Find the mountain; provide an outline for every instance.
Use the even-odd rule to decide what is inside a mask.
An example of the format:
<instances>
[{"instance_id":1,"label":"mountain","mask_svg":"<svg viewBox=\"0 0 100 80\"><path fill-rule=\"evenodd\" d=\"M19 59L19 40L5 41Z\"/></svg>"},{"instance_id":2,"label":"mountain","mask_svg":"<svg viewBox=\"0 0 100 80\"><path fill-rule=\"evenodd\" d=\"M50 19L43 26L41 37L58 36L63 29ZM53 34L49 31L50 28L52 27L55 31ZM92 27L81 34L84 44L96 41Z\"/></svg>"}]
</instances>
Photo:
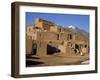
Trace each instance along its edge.
<instances>
[{"instance_id":1,"label":"mountain","mask_svg":"<svg viewBox=\"0 0 100 80\"><path fill-rule=\"evenodd\" d=\"M70 27L69 25L66 29L66 32L69 31L73 32L76 36L76 40L80 40L89 41L89 32L84 31L86 30L79 29L79 28L72 25Z\"/></svg>"},{"instance_id":2,"label":"mountain","mask_svg":"<svg viewBox=\"0 0 100 80\"><path fill-rule=\"evenodd\" d=\"M78 34L86 38L87 39L89 39L89 32L87 32L84 30L80 29L76 27L76 29L75 29L77 34Z\"/></svg>"}]
</instances>

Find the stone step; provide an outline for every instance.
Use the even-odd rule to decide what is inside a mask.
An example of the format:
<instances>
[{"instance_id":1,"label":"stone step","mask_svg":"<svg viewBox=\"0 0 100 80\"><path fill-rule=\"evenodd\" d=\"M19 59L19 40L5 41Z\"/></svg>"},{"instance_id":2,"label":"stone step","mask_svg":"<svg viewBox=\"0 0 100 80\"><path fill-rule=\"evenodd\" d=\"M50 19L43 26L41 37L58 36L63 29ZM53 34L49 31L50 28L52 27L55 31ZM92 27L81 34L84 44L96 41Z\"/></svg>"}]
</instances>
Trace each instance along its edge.
<instances>
[{"instance_id":1,"label":"stone step","mask_svg":"<svg viewBox=\"0 0 100 80\"><path fill-rule=\"evenodd\" d=\"M75 51L69 47L65 48L68 49L66 51L68 52L64 53L61 53L61 52L53 54L53 55L60 56L80 56L80 54L75 54Z\"/></svg>"}]
</instances>

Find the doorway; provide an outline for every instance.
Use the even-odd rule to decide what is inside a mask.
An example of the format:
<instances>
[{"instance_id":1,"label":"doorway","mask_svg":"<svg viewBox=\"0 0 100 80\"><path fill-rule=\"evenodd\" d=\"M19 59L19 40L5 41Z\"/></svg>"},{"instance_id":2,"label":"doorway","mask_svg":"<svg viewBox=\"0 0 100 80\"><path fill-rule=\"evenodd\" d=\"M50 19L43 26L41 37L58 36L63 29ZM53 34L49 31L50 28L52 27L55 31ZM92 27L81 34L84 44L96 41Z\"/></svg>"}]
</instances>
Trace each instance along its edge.
<instances>
[{"instance_id":1,"label":"doorway","mask_svg":"<svg viewBox=\"0 0 100 80\"><path fill-rule=\"evenodd\" d=\"M47 47L47 55L51 55L56 54L60 52L60 49L57 48L53 46L48 44Z\"/></svg>"},{"instance_id":2,"label":"doorway","mask_svg":"<svg viewBox=\"0 0 100 80\"><path fill-rule=\"evenodd\" d=\"M36 55L37 51L37 44L35 43L33 43L32 48L32 55Z\"/></svg>"}]
</instances>

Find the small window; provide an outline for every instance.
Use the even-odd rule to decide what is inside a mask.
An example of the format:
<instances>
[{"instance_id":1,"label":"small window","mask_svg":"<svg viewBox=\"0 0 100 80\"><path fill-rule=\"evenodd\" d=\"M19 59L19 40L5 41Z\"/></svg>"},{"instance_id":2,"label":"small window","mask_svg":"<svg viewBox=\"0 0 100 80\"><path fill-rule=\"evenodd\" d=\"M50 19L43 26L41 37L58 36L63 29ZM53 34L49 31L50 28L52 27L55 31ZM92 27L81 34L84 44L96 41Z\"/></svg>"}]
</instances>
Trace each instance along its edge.
<instances>
[{"instance_id":1,"label":"small window","mask_svg":"<svg viewBox=\"0 0 100 80\"><path fill-rule=\"evenodd\" d=\"M72 35L70 33L70 41L72 39Z\"/></svg>"},{"instance_id":2,"label":"small window","mask_svg":"<svg viewBox=\"0 0 100 80\"><path fill-rule=\"evenodd\" d=\"M61 28L60 27L59 32L61 32Z\"/></svg>"},{"instance_id":3,"label":"small window","mask_svg":"<svg viewBox=\"0 0 100 80\"><path fill-rule=\"evenodd\" d=\"M52 41L49 41L49 43L52 43Z\"/></svg>"},{"instance_id":4,"label":"small window","mask_svg":"<svg viewBox=\"0 0 100 80\"><path fill-rule=\"evenodd\" d=\"M59 40L59 34L57 34L57 40Z\"/></svg>"},{"instance_id":5,"label":"small window","mask_svg":"<svg viewBox=\"0 0 100 80\"><path fill-rule=\"evenodd\" d=\"M86 48L87 48L87 45L83 46Z\"/></svg>"}]
</instances>

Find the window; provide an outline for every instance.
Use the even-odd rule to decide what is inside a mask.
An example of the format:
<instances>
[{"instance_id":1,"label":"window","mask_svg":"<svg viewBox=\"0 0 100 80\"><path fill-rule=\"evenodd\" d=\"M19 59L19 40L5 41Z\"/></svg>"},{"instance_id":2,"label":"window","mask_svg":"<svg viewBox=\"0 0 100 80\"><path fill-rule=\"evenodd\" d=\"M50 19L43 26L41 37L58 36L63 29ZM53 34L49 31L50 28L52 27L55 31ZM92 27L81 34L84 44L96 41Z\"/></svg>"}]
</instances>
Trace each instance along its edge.
<instances>
[{"instance_id":1,"label":"window","mask_svg":"<svg viewBox=\"0 0 100 80\"><path fill-rule=\"evenodd\" d=\"M52 41L49 41L49 43L52 43Z\"/></svg>"},{"instance_id":2,"label":"window","mask_svg":"<svg viewBox=\"0 0 100 80\"><path fill-rule=\"evenodd\" d=\"M59 32L61 32L61 28L60 27Z\"/></svg>"},{"instance_id":3,"label":"window","mask_svg":"<svg viewBox=\"0 0 100 80\"><path fill-rule=\"evenodd\" d=\"M59 34L57 34L57 40L59 40Z\"/></svg>"},{"instance_id":4,"label":"window","mask_svg":"<svg viewBox=\"0 0 100 80\"><path fill-rule=\"evenodd\" d=\"M87 48L87 45L83 46L86 48Z\"/></svg>"},{"instance_id":5,"label":"window","mask_svg":"<svg viewBox=\"0 0 100 80\"><path fill-rule=\"evenodd\" d=\"M70 33L69 37L70 35L70 41L72 39L72 35Z\"/></svg>"}]
</instances>

